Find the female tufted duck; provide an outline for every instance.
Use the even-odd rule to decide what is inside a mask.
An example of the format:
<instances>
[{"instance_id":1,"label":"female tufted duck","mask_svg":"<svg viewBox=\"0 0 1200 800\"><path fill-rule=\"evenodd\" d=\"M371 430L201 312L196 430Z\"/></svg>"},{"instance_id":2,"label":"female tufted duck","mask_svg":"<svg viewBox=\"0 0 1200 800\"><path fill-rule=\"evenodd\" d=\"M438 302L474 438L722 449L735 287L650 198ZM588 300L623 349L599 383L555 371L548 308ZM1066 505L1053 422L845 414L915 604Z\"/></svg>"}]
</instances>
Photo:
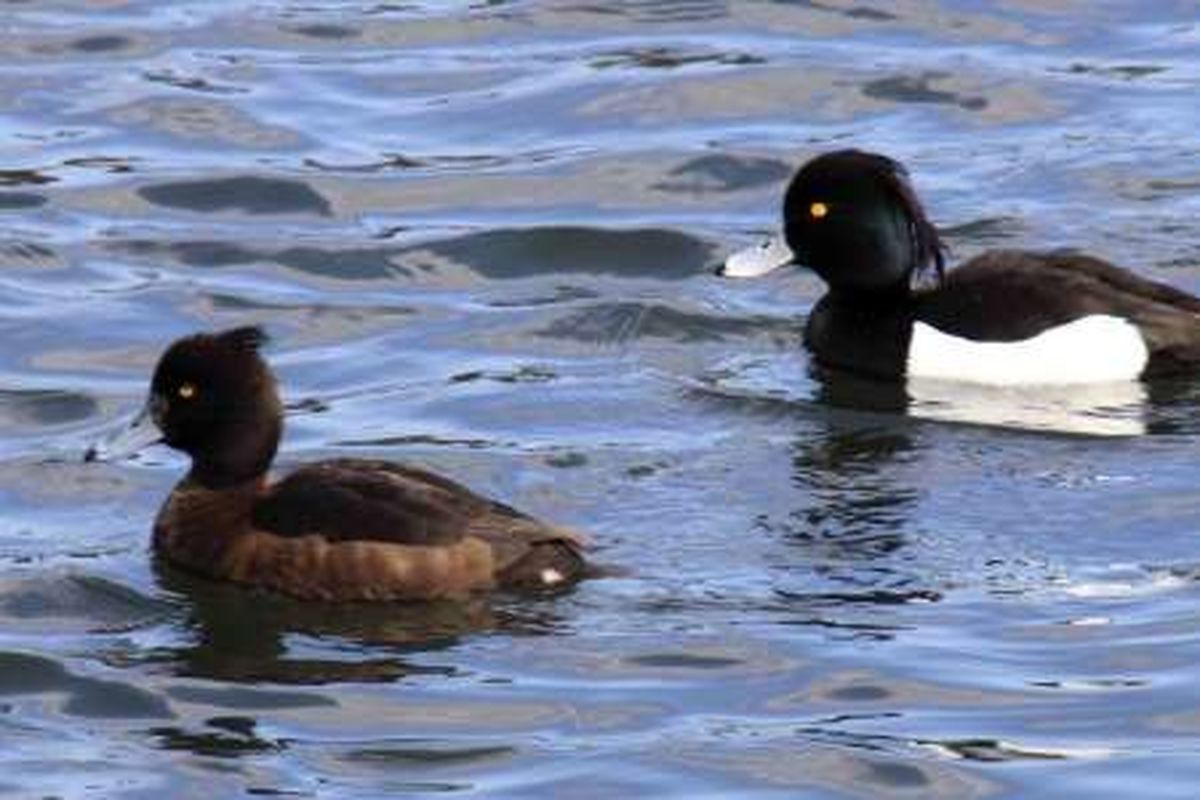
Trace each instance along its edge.
<instances>
[{"instance_id":1,"label":"female tufted duck","mask_svg":"<svg viewBox=\"0 0 1200 800\"><path fill-rule=\"evenodd\" d=\"M583 539L572 531L544 523L426 470L381 460L337 459L307 464L271 485L266 477L282 432L282 408L273 374L257 351L266 338L259 328L249 327L180 338L165 351L154 372L146 409L107 456L127 455L158 440L191 456L191 469L166 499L154 524L153 545L157 554L177 566L214 578L268 589L303 598L342 601L440 598L499 587L528 588L566 585L589 571L582 555Z\"/></svg>"},{"instance_id":2,"label":"female tufted duck","mask_svg":"<svg viewBox=\"0 0 1200 800\"><path fill-rule=\"evenodd\" d=\"M851 149L821 154L800 168L786 191L783 207L785 241L731 255L720 272L730 277L754 277L795 261L811 267L830 288L809 315L804 341L820 365L890 379L925 377L996 384L1066 384L1139 379L1193 370L1200 366L1200 299L1167 285L1150 281L1094 257L1067 252L990 251L945 274L943 246L899 163L883 156ZM932 286L914 289L915 280L931 272Z\"/></svg>"}]
</instances>

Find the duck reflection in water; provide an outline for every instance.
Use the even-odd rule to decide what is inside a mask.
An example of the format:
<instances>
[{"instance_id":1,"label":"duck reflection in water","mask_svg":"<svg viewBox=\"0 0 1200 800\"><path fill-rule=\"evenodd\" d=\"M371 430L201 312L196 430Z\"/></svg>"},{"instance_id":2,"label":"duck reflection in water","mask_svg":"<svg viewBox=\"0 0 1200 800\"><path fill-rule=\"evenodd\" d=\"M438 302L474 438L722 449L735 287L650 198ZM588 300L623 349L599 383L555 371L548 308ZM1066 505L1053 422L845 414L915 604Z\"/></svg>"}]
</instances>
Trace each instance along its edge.
<instances>
[{"instance_id":1,"label":"duck reflection in water","mask_svg":"<svg viewBox=\"0 0 1200 800\"><path fill-rule=\"evenodd\" d=\"M1125 437L1142 435L1150 430L1152 403L1163 381L1153 384L1129 381L1074 385L991 386L950 380L913 378L902 384L813 364L811 372L819 383L816 399L835 407L905 414L913 418L952 423L1085 436Z\"/></svg>"},{"instance_id":2,"label":"duck reflection in water","mask_svg":"<svg viewBox=\"0 0 1200 800\"><path fill-rule=\"evenodd\" d=\"M542 602L523 596L481 595L463 600L435 600L402 604L340 603L314 603L271 593L248 594L243 587L208 581L156 558L154 568L159 585L186 608L181 625L184 642L156 651L154 658L167 661L179 675L236 682L311 685L342 682L390 682L414 675L456 675L456 665L412 661L410 656L449 651L467 638L482 633L502 632L508 635L550 635L561 631L562 624L549 599ZM354 644L353 655L344 654L346 642Z\"/></svg>"}]
</instances>

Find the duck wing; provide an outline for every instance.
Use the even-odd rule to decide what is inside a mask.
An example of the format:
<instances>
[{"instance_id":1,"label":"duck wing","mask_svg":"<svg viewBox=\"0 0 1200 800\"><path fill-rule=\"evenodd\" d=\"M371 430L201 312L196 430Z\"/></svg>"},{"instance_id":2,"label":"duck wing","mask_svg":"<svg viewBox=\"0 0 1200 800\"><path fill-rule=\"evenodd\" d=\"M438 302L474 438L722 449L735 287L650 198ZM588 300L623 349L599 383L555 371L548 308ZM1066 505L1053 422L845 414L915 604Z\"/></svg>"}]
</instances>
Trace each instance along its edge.
<instances>
[{"instance_id":1,"label":"duck wing","mask_svg":"<svg viewBox=\"0 0 1200 800\"><path fill-rule=\"evenodd\" d=\"M1136 323L1146 336L1151 349L1200 347L1200 300L1176 288L1138 276L1098 258L1070 252L991 251L976 257L950 272L942 285L916 294L916 317L947 333L980 341L1013 341L1033 337L1046 330L1094 314L1116 315Z\"/></svg>"},{"instance_id":2,"label":"duck wing","mask_svg":"<svg viewBox=\"0 0 1200 800\"><path fill-rule=\"evenodd\" d=\"M289 474L255 502L252 519L256 527L281 536L292 537L318 534L331 541L367 540L410 545L448 545L461 540L483 518L522 518L518 511L478 495L458 483L423 469L392 462L356 459L334 459L307 465Z\"/></svg>"},{"instance_id":3,"label":"duck wing","mask_svg":"<svg viewBox=\"0 0 1200 800\"><path fill-rule=\"evenodd\" d=\"M1200 314L1200 299L1173 286L1144 278L1132 272L1095 257L1067 251L1053 251L1042 255L1042 261L1047 268L1085 274L1120 293L1130 300L1137 299L1191 314Z\"/></svg>"}]
</instances>

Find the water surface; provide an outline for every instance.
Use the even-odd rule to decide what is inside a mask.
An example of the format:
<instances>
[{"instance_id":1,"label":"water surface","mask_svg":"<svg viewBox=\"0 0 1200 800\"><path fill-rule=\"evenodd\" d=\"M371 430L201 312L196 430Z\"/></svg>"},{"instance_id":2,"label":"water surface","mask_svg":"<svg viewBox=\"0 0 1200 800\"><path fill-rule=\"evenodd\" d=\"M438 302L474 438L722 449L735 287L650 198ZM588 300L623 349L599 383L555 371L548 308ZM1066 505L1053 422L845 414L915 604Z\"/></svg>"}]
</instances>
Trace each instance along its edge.
<instances>
[{"instance_id":1,"label":"water surface","mask_svg":"<svg viewBox=\"0 0 1200 800\"><path fill-rule=\"evenodd\" d=\"M762 2L231 3L62 0L3 4L0 71L0 795L113 798L288 796L991 798L1193 797L1200 775L1197 448L1199 387L1187 380L1096 395L1002 397L937 385L907 405L886 387L814 379L799 344L799 328L821 287L800 271L755 283L721 282L710 273L724 255L774 229L781 190L797 162L825 149L860 145L904 160L958 260L990 247L1079 247L1192 291L1200 291L1200 65L1195 4L1005 0ZM165 449L117 464L80 464L83 449L137 408L158 351L178 334L245 323L265 323L290 410L282 464L330 454L413 459L532 512L590 531L600 559L626 571L559 596L392 608L313 606L212 585L154 567L146 554L150 519L185 464Z\"/></svg>"}]
</instances>

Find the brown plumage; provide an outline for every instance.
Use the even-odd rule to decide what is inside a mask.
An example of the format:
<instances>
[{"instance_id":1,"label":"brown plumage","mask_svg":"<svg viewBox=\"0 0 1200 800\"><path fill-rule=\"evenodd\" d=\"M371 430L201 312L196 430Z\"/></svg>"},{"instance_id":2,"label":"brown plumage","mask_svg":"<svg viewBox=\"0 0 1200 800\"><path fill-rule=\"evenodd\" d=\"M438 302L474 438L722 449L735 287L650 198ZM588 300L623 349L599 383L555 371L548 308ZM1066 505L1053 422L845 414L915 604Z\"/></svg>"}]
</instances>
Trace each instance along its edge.
<instances>
[{"instance_id":1,"label":"brown plumage","mask_svg":"<svg viewBox=\"0 0 1200 800\"><path fill-rule=\"evenodd\" d=\"M564 585L586 576L582 537L567 529L542 522L426 470L382 460L334 459L302 466L273 485L265 477L282 432L282 410L273 376L257 351L264 338L259 330L243 328L212 335L202 334L175 341L157 366L141 427L152 423L165 443L192 455L192 468L167 499L156 518L153 541L155 553L174 565L211 577L306 598L339 601L449 598L494 588L534 588Z\"/></svg>"}]
</instances>

